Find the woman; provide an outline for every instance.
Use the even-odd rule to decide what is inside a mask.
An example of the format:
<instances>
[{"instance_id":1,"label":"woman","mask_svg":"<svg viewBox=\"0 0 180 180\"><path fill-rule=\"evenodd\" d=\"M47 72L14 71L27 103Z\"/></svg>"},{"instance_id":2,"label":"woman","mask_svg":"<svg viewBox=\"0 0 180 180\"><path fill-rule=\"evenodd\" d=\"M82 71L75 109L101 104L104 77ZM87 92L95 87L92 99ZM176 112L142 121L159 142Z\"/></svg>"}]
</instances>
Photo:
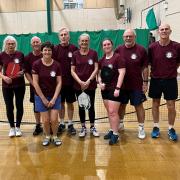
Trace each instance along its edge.
<instances>
[{"instance_id":1,"label":"woman","mask_svg":"<svg viewBox=\"0 0 180 180\"><path fill-rule=\"evenodd\" d=\"M10 126L9 137L11 137L18 136L16 137L22 136L22 133L20 127L23 114L24 110L23 109L23 102L25 91L25 85L23 68L24 60L24 54L16 50L17 46L17 42L15 38L11 36L8 36L4 39L3 44L3 50L1 54L0 55L0 76L2 79L2 90L4 99L6 106L6 112L7 116ZM15 127L14 116L14 105L13 101L15 95L16 115L16 125Z\"/></svg>"},{"instance_id":2,"label":"woman","mask_svg":"<svg viewBox=\"0 0 180 180\"><path fill-rule=\"evenodd\" d=\"M122 86L125 73L125 62L118 54L114 53L113 48L113 43L110 39L106 39L102 41L102 46L104 53L105 53L103 57L99 62L99 66L100 72L99 70L98 80L102 95L103 100L106 110L107 110L110 124L110 129L108 133L104 136L104 139L109 139L109 144L112 145L118 142L119 138L118 133L119 121L119 117L118 112L120 104L120 90Z\"/></svg>"},{"instance_id":3,"label":"woman","mask_svg":"<svg viewBox=\"0 0 180 180\"><path fill-rule=\"evenodd\" d=\"M95 95L95 90L97 86L96 80L96 76L98 71L98 59L97 52L89 48L90 38L89 34L83 33L85 34L80 35L78 43L79 43L79 47L81 48L73 53L71 68L71 71L72 75L75 80L74 85L74 90L75 88L77 99L81 93L84 92L89 96L91 107L88 109L90 122L91 126L90 127L90 131L93 136L98 137L99 135L94 125L95 119L95 111L94 107ZM79 106L79 114L82 127L80 133L79 132L79 137L85 137L87 132L85 122L85 109Z\"/></svg>"},{"instance_id":4,"label":"woman","mask_svg":"<svg viewBox=\"0 0 180 180\"><path fill-rule=\"evenodd\" d=\"M52 139L55 145L58 146L62 144L61 140L57 137L58 121L58 114L60 107L60 95L59 95L61 87L61 75L60 64L52 59L52 54L53 46L50 42L46 42L42 44L41 48L42 54L42 58L33 63L32 72L33 80L33 84L36 92L35 97L35 110L41 114L42 121L43 125L43 129L45 136L43 140L42 145L45 146L49 145L49 144L51 140L50 132L50 128L52 128L52 131L53 135Z\"/></svg>"}]
</instances>

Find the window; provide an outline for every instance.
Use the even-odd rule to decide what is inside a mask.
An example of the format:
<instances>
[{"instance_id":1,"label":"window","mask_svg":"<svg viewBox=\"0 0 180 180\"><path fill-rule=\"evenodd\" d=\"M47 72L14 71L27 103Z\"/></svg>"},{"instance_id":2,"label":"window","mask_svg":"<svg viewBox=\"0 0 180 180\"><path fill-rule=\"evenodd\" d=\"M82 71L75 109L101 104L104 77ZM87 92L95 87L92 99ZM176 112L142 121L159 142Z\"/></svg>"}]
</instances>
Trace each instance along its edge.
<instances>
[{"instance_id":1,"label":"window","mask_svg":"<svg viewBox=\"0 0 180 180\"><path fill-rule=\"evenodd\" d=\"M76 9L74 8L79 9L83 8L83 0L64 0L64 9Z\"/></svg>"}]
</instances>

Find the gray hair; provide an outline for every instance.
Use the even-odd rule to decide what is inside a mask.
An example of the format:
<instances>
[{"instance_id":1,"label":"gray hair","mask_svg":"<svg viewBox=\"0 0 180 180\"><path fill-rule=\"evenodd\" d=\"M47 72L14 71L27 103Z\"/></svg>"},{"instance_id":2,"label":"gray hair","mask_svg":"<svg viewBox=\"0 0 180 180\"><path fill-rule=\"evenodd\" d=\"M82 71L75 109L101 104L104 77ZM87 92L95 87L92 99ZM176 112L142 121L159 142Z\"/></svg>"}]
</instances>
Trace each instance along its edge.
<instances>
[{"instance_id":1,"label":"gray hair","mask_svg":"<svg viewBox=\"0 0 180 180\"><path fill-rule=\"evenodd\" d=\"M10 40L14 41L15 43L15 50L17 50L17 41L13 36L7 35L9 36L6 36L3 42L2 52L3 51L5 51L6 42Z\"/></svg>"},{"instance_id":2,"label":"gray hair","mask_svg":"<svg viewBox=\"0 0 180 180\"><path fill-rule=\"evenodd\" d=\"M41 44L41 39L37 36L33 36L31 39L31 45L34 39L38 39L40 42Z\"/></svg>"},{"instance_id":3,"label":"gray hair","mask_svg":"<svg viewBox=\"0 0 180 180\"><path fill-rule=\"evenodd\" d=\"M90 41L90 37L89 34L85 33L84 33L80 35L78 40L80 40L82 36L83 37L84 35L84 37L88 37L89 42Z\"/></svg>"},{"instance_id":4,"label":"gray hair","mask_svg":"<svg viewBox=\"0 0 180 180\"><path fill-rule=\"evenodd\" d=\"M69 29L65 27L63 27L59 30L59 35L62 31L66 30L64 31L68 32L69 35Z\"/></svg>"}]
</instances>

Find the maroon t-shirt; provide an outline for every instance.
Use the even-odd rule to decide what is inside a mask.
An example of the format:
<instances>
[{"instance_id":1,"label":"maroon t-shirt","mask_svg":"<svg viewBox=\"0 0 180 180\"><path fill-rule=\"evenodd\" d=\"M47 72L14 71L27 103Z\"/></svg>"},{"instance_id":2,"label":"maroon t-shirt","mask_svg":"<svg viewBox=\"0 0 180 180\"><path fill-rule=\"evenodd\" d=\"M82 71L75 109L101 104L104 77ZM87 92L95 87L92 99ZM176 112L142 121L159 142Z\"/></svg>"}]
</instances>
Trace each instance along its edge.
<instances>
[{"instance_id":1,"label":"maroon t-shirt","mask_svg":"<svg viewBox=\"0 0 180 180\"><path fill-rule=\"evenodd\" d=\"M106 66L112 69L113 70L113 74L112 81L110 82L111 83L106 85L106 89L115 89L115 88L117 85L118 78L119 74L118 70L122 68L125 68L125 63L124 59L121 58L119 54L115 53L114 53L112 57L110 59L106 59L106 58L105 54L101 60L100 58L99 65L99 69L101 69L105 66Z\"/></svg>"},{"instance_id":2,"label":"maroon t-shirt","mask_svg":"<svg viewBox=\"0 0 180 180\"><path fill-rule=\"evenodd\" d=\"M36 56L31 52L26 56L25 57L24 62L24 66L25 72L30 74L31 76L32 74L32 69L33 63L42 57L42 54ZM31 93L34 92L34 88L30 83L30 89Z\"/></svg>"},{"instance_id":3,"label":"maroon t-shirt","mask_svg":"<svg viewBox=\"0 0 180 180\"><path fill-rule=\"evenodd\" d=\"M9 63L10 63L14 62L19 64L20 66L20 71L24 69L24 57L23 53L22 53L19 51L15 51L15 53L10 55L3 51L4 52L0 53L0 64L3 68L3 74L6 75L6 71ZM25 83L24 76L20 76L22 77L13 78L12 81L12 83L11 84L7 84L3 79L2 81L2 86L6 88L12 88L21 86L25 86Z\"/></svg>"},{"instance_id":4,"label":"maroon t-shirt","mask_svg":"<svg viewBox=\"0 0 180 180\"><path fill-rule=\"evenodd\" d=\"M177 64L180 63L180 44L176 42L172 41L170 41L170 43L166 46L161 46L159 43L159 42L152 43L149 47L148 53L150 65L151 65L151 77L156 78L169 79L178 77L177 76Z\"/></svg>"},{"instance_id":5,"label":"maroon t-shirt","mask_svg":"<svg viewBox=\"0 0 180 180\"><path fill-rule=\"evenodd\" d=\"M137 44L131 48L128 48L124 45L119 46L116 50L115 52L119 53L121 57L125 60L126 64L126 72L124 80L124 88L130 90L142 90L143 80L142 75L142 71L144 67L148 67L148 57L145 48Z\"/></svg>"},{"instance_id":6,"label":"maroon t-shirt","mask_svg":"<svg viewBox=\"0 0 180 180\"><path fill-rule=\"evenodd\" d=\"M60 44L56 46L55 45L53 52L53 58L59 62L61 66L62 74L62 85L65 86L72 86L74 81L73 78L71 74L71 65L72 55L74 51L78 50L78 48L72 44L70 44L67 46L63 46Z\"/></svg>"},{"instance_id":7,"label":"maroon t-shirt","mask_svg":"<svg viewBox=\"0 0 180 180\"><path fill-rule=\"evenodd\" d=\"M93 72L94 71L95 63L98 63L98 57L97 52L91 49L89 49L89 51L87 55L81 55L79 50L78 50L73 53L72 62L72 66L75 66L75 71L78 77L83 81L87 81ZM90 90L96 89L97 86L96 79L95 77L92 82L90 84L88 88ZM74 79L74 87L76 90L80 90L81 88L79 84Z\"/></svg>"},{"instance_id":8,"label":"maroon t-shirt","mask_svg":"<svg viewBox=\"0 0 180 180\"><path fill-rule=\"evenodd\" d=\"M58 62L54 61L52 65L48 66L46 66L43 64L41 59L40 59L35 62L34 63L32 69L32 74L37 74L39 78L39 85L41 89L41 90L45 97L53 97L54 95L57 83L57 76L61 76L61 71L60 64Z\"/></svg>"}]
</instances>

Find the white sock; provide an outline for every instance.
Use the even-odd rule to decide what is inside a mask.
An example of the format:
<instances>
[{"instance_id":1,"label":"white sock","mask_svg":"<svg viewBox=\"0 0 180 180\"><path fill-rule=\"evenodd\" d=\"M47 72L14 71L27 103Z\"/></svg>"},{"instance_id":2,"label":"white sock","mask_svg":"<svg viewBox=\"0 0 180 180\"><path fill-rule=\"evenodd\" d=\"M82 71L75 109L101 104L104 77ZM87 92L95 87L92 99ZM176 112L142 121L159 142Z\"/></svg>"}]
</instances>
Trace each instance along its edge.
<instances>
[{"instance_id":1,"label":"white sock","mask_svg":"<svg viewBox=\"0 0 180 180\"><path fill-rule=\"evenodd\" d=\"M60 122L60 124L65 124L64 121L64 119L61 119Z\"/></svg>"},{"instance_id":2,"label":"white sock","mask_svg":"<svg viewBox=\"0 0 180 180\"><path fill-rule=\"evenodd\" d=\"M49 139L50 139L50 135L46 135L46 138Z\"/></svg>"},{"instance_id":3,"label":"white sock","mask_svg":"<svg viewBox=\"0 0 180 180\"><path fill-rule=\"evenodd\" d=\"M68 120L68 125L69 125L73 124L72 120Z\"/></svg>"},{"instance_id":4,"label":"white sock","mask_svg":"<svg viewBox=\"0 0 180 180\"><path fill-rule=\"evenodd\" d=\"M120 123L122 123L123 125L124 119L120 119Z\"/></svg>"},{"instance_id":5,"label":"white sock","mask_svg":"<svg viewBox=\"0 0 180 180\"><path fill-rule=\"evenodd\" d=\"M159 123L154 123L154 127L158 127L159 129Z\"/></svg>"},{"instance_id":6,"label":"white sock","mask_svg":"<svg viewBox=\"0 0 180 180\"><path fill-rule=\"evenodd\" d=\"M169 125L169 129L173 128L173 125Z\"/></svg>"},{"instance_id":7,"label":"white sock","mask_svg":"<svg viewBox=\"0 0 180 180\"><path fill-rule=\"evenodd\" d=\"M144 123L139 123L139 127L144 128Z\"/></svg>"},{"instance_id":8,"label":"white sock","mask_svg":"<svg viewBox=\"0 0 180 180\"><path fill-rule=\"evenodd\" d=\"M115 135L118 135L118 133L113 131L114 136Z\"/></svg>"}]
</instances>

